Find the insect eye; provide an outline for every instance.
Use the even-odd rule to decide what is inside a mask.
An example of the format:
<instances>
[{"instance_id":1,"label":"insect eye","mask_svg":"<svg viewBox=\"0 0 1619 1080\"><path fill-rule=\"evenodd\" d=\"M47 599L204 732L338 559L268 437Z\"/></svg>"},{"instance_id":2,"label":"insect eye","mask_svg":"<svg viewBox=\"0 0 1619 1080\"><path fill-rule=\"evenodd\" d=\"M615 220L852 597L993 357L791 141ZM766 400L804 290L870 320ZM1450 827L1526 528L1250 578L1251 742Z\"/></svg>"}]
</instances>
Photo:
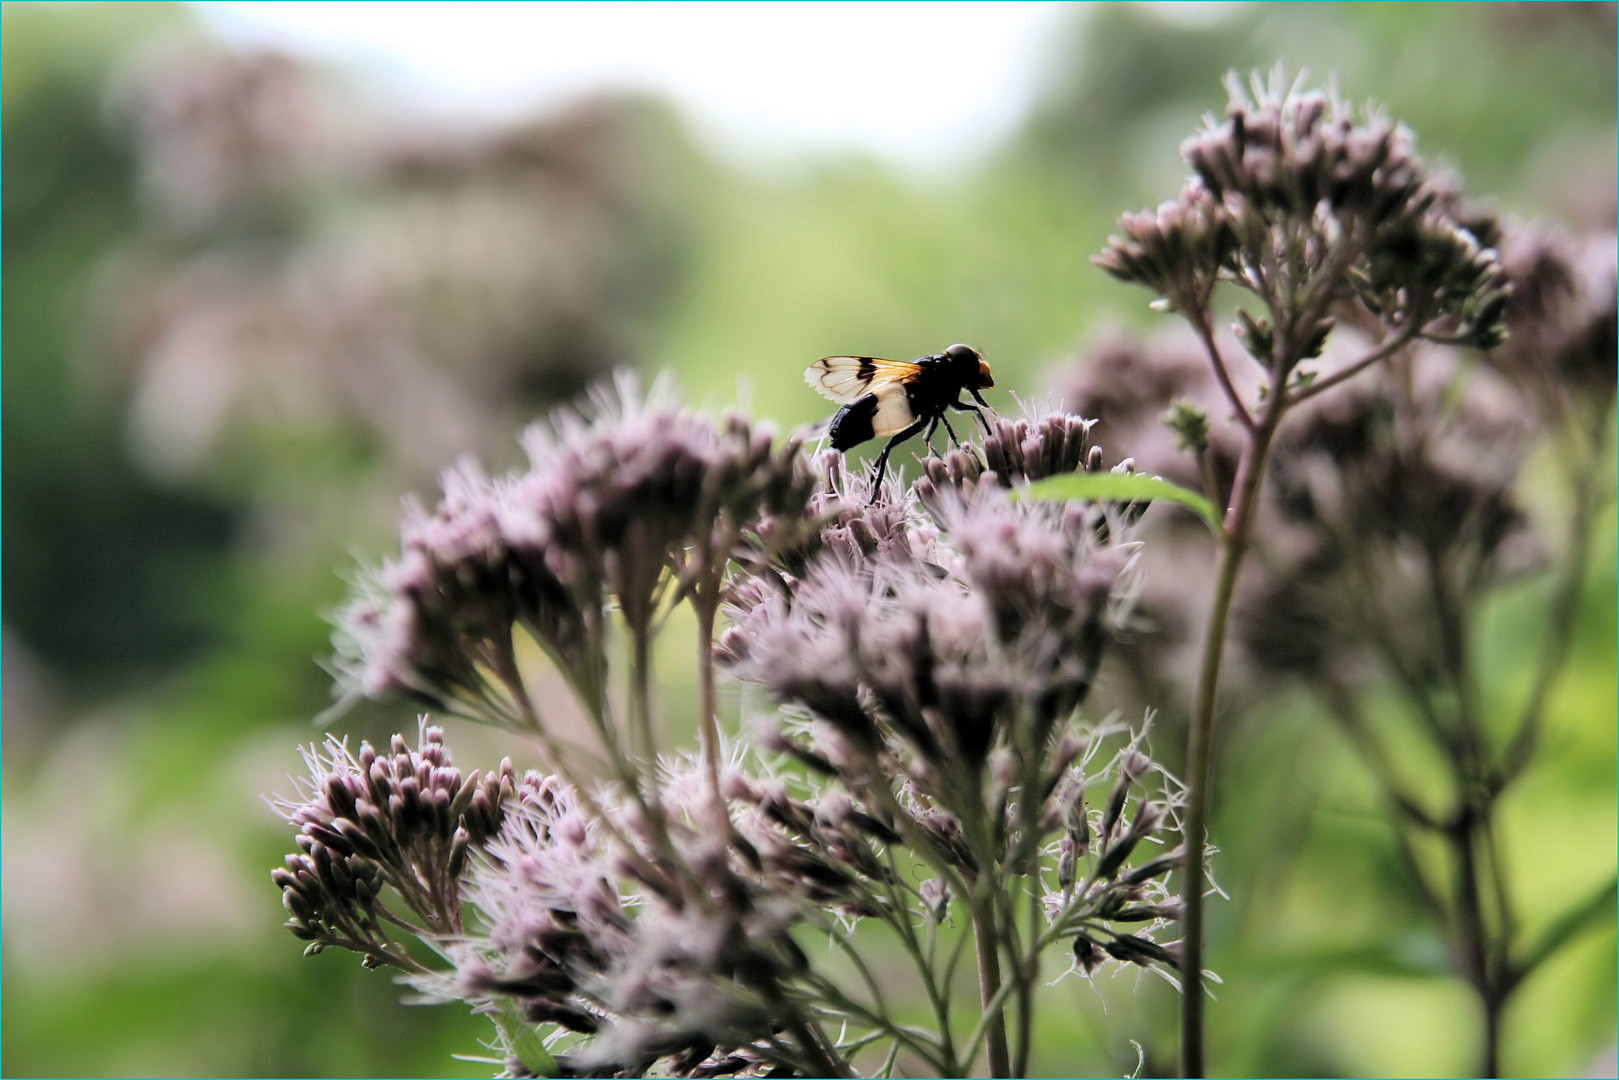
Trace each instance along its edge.
<instances>
[{"instance_id":1,"label":"insect eye","mask_svg":"<svg viewBox=\"0 0 1619 1080\"><path fill-rule=\"evenodd\" d=\"M945 354L955 360L979 362L981 358L979 353L970 346L958 343L950 346L945 350Z\"/></svg>"}]
</instances>

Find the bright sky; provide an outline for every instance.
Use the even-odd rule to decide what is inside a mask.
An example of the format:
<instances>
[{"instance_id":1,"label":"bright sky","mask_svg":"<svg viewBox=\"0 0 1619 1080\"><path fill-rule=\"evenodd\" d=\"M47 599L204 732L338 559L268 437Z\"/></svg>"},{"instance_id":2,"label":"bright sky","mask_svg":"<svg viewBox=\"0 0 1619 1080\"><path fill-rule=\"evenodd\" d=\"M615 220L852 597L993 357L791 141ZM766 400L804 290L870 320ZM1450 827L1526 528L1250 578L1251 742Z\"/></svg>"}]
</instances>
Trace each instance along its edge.
<instances>
[{"instance_id":1,"label":"bright sky","mask_svg":"<svg viewBox=\"0 0 1619 1080\"><path fill-rule=\"evenodd\" d=\"M819 148L859 148L918 167L938 166L990 146L1018 124L1077 14L1070 5L1033 3L313 3L197 3L203 18L229 41L245 45L267 44L354 64L410 96L452 112L462 110L493 116L560 102L607 86L657 90L677 102L702 136L723 153L755 159Z\"/></svg>"}]
</instances>

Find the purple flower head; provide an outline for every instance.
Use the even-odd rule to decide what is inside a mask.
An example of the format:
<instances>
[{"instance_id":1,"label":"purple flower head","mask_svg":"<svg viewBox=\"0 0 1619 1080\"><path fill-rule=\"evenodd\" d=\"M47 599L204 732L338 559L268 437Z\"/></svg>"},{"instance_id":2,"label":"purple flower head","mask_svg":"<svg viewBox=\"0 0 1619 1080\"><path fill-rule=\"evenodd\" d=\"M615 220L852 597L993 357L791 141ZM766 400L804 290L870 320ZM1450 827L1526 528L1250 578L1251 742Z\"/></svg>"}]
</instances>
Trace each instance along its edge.
<instances>
[{"instance_id":1,"label":"purple flower head","mask_svg":"<svg viewBox=\"0 0 1619 1080\"><path fill-rule=\"evenodd\" d=\"M788 723L786 745L811 768L842 777L852 791L883 777L906 776L923 801L936 799L942 812L982 813L983 786L1006 789L1011 783L982 769L995 747L1012 743L1040 759L1049 752L1046 735L1081 703L1094 676L1100 652L1128 597L1119 582L1132 557L1129 547L1098 541L1091 506L1015 503L988 486L969 498L941 490L929 558L917 558L914 546L829 548L782 592L771 590L751 604L736 604L720 656L744 679L758 682L811 723ZM914 501L900 505L913 524L889 533L910 536L926 518ZM919 827L936 832L941 850L953 844L928 811L917 818ZM896 508L877 504L869 512L893 514ZM867 800L867 811L894 812Z\"/></svg>"},{"instance_id":2,"label":"purple flower head","mask_svg":"<svg viewBox=\"0 0 1619 1080\"><path fill-rule=\"evenodd\" d=\"M1017 656L1032 676L1025 689L1038 704L1038 714L1053 717L1067 715L1083 701L1094 678L1106 642L1133 602L1135 544L1098 542L1097 536L1122 537L1126 529L1121 512L1089 504L1026 505L991 499L965 501L947 515L947 529L963 555L963 574L990 611L997 646Z\"/></svg>"},{"instance_id":3,"label":"purple flower head","mask_svg":"<svg viewBox=\"0 0 1619 1080\"><path fill-rule=\"evenodd\" d=\"M682 1072L770 1037L790 1014L783 1006L786 985L808 965L787 931L806 915L805 901L835 902L834 882L854 880L855 870L829 856L830 842L811 847L804 835L820 828L816 812L773 779L753 780L730 769L727 790L743 803L729 850L705 832L712 820L697 761L681 761L668 769L664 809L674 847L667 888L650 889L627 868L623 843L629 816L607 807L618 828L584 811L577 793L554 778L526 775L502 826L470 871L467 895L486 929L468 936L451 954L456 970L448 976L421 976L416 982L436 995L481 1002L508 997L532 1023L557 1025L588 1038L571 1048L570 1062L589 1074L641 1073L663 1058Z\"/></svg>"},{"instance_id":4,"label":"purple flower head","mask_svg":"<svg viewBox=\"0 0 1619 1080\"><path fill-rule=\"evenodd\" d=\"M931 535L918 535L918 522L912 511L910 494L902 491L897 477L883 480L881 493L874 489L871 476L859 471L849 472L840 453L826 450L817 461L821 478L810 504L822 519L818 540L824 548L854 563L871 556L899 559L926 556Z\"/></svg>"},{"instance_id":5,"label":"purple flower head","mask_svg":"<svg viewBox=\"0 0 1619 1080\"><path fill-rule=\"evenodd\" d=\"M1178 198L1153 211L1126 215L1095 262L1106 273L1156 292L1162 305L1206 325L1211 294L1219 282L1235 283L1273 309L1281 285L1311 302L1271 313L1285 322L1283 342L1269 320L1246 316L1243 344L1263 369L1280 362L1286 373L1317 354L1335 324L1329 298L1353 294L1361 312L1390 328L1425 329L1487 349L1501 343L1510 288L1492 245L1499 234L1492 218L1463 207L1451 178L1430 173L1413 149L1410 132L1371 109L1358 118L1350 107L1323 93L1288 84L1280 67L1266 80L1255 75L1247 89L1233 77L1227 114L1184 142L1182 151L1193 172Z\"/></svg>"},{"instance_id":6,"label":"purple flower head","mask_svg":"<svg viewBox=\"0 0 1619 1080\"><path fill-rule=\"evenodd\" d=\"M1228 263L1238 242L1228 212L1196 181L1188 184L1176 200L1164 201L1157 209L1122 215L1118 222L1119 235L1110 236L1107 247L1093 260L1103 271L1120 280L1149 287L1177 308L1188 308L1202 281L1210 280Z\"/></svg>"},{"instance_id":7,"label":"purple flower head","mask_svg":"<svg viewBox=\"0 0 1619 1080\"><path fill-rule=\"evenodd\" d=\"M524 433L529 469L492 480L470 462L445 474L442 499L432 513L408 504L401 530L402 553L363 583L361 594L338 620L336 669L345 693L375 695L402 691L442 707L523 727L537 721L519 674L512 637L519 626L543 648L593 713L605 704L605 614L610 597L633 632L646 634L661 607L693 593L716 595L724 565L749 533L805 514L812 487L797 438L781 442L733 414L719 423L676 406L663 382L644 395L628 376L596 394L589 412L562 411Z\"/></svg>"},{"instance_id":8,"label":"purple flower head","mask_svg":"<svg viewBox=\"0 0 1619 1080\"><path fill-rule=\"evenodd\" d=\"M507 531L528 532L559 550L560 570L568 579L603 583L616 598L631 625L650 618L668 569L683 577L709 571L714 562L728 558L741 533L764 517L802 513L811 491L796 436L777 446L772 433L733 413L720 424L674 405L667 384L660 382L643 398L632 378L624 376L613 393L598 389L590 416L562 410L547 424L531 427L522 437L531 467L518 481Z\"/></svg>"},{"instance_id":9,"label":"purple flower head","mask_svg":"<svg viewBox=\"0 0 1619 1080\"><path fill-rule=\"evenodd\" d=\"M1257 689L1253 679L1288 674L1362 677L1367 643L1396 634L1408 656L1430 655L1434 644L1424 638L1427 551L1477 590L1535 565L1540 550L1513 490L1535 426L1531 402L1512 389L1525 371L1506 355L1520 346L1516 338L1482 366L1469 364L1453 349L1423 343L1334 389L1295 405L1281 425L1254 526L1252 544L1264 556L1243 572L1233 609L1246 664L1228 670L1224 683L1233 690ZM1189 401L1210 418L1205 459L1220 499L1229 499L1242 434L1192 336L1168 331L1142 342L1102 341L1064 387L1064 394L1095 415L1107 442L1132 446L1142 469L1192 487L1201 484L1197 458L1180 447L1162 418L1179 401ZM1152 533L1143 550L1142 593L1129 649L1119 657L1139 685L1125 704L1164 703L1186 693L1184 683L1206 599L1180 586L1188 573L1202 573L1209 554L1199 527L1188 516L1147 517ZM1357 327L1345 326L1318 359L1322 377L1329 377L1372 347ZM1364 617L1376 607L1386 614L1373 626Z\"/></svg>"},{"instance_id":10,"label":"purple flower head","mask_svg":"<svg viewBox=\"0 0 1619 1080\"><path fill-rule=\"evenodd\" d=\"M1570 399L1586 398L1600 408L1614 397L1618 331L1615 238L1611 231L1575 238L1554 229L1513 223L1503 229L1502 259L1514 289L1508 313L1509 337L1505 345L1488 353L1485 359L1525 392L1550 419L1566 411Z\"/></svg>"},{"instance_id":11,"label":"purple flower head","mask_svg":"<svg viewBox=\"0 0 1619 1080\"><path fill-rule=\"evenodd\" d=\"M924 477L915 484L918 496L926 505L937 506L941 489L967 489L982 484L1007 487L1092 468L1101 460L1087 439L1094 421L1039 406L1025 409L1023 418L995 417L980 447L969 443L923 463Z\"/></svg>"},{"instance_id":12,"label":"purple flower head","mask_svg":"<svg viewBox=\"0 0 1619 1080\"><path fill-rule=\"evenodd\" d=\"M1442 654L1430 605L1435 573L1445 575L1444 589L1459 588L1474 595L1537 564L1544 554L1514 490L1535 427L1522 396L1491 368L1470 369L1450 351L1425 346L1403 372L1375 371L1334 393L1306 402L1283 431L1260 540L1269 554L1265 574L1256 576L1238 603L1238 628L1255 665L1262 670L1317 675L1334 668L1341 675L1363 668L1353 660L1372 645L1390 641L1414 664Z\"/></svg>"},{"instance_id":13,"label":"purple flower head","mask_svg":"<svg viewBox=\"0 0 1619 1080\"><path fill-rule=\"evenodd\" d=\"M383 962L394 960L376 928L381 888L390 885L417 918L440 933L458 931L461 924L460 882L470 852L480 849L500 830L514 779L510 761L486 775L475 772L465 777L453 766L439 730L422 721L414 750L398 735L384 753L363 742L357 755L342 741L329 737L323 750L312 746L303 752L310 778L296 782L297 796L272 800L276 812L298 829L299 854L288 856L285 869L273 872L293 919L288 929L318 946L342 944Z\"/></svg>"},{"instance_id":14,"label":"purple flower head","mask_svg":"<svg viewBox=\"0 0 1619 1080\"><path fill-rule=\"evenodd\" d=\"M1224 120L1207 119L1205 130L1183 142L1182 153L1212 198L1273 219L1289 216L1307 218L1324 204L1331 214L1375 225L1403 214L1421 214L1438 195L1414 149L1410 131L1374 111L1357 121L1350 106L1323 93L1285 86L1280 68L1267 81L1254 77L1246 89L1235 76L1227 82L1230 99Z\"/></svg>"},{"instance_id":15,"label":"purple flower head","mask_svg":"<svg viewBox=\"0 0 1619 1080\"><path fill-rule=\"evenodd\" d=\"M575 582L565 583L554 569L554 547L544 542L544 523L528 531L508 527L518 485L511 479L491 480L470 460L445 473L443 499L431 514L408 500L401 524L401 555L361 582L361 593L339 617L335 639L340 687L372 697L402 692L444 709L522 722L512 638L514 627L523 626L578 688L592 688L600 679L601 602Z\"/></svg>"}]
</instances>

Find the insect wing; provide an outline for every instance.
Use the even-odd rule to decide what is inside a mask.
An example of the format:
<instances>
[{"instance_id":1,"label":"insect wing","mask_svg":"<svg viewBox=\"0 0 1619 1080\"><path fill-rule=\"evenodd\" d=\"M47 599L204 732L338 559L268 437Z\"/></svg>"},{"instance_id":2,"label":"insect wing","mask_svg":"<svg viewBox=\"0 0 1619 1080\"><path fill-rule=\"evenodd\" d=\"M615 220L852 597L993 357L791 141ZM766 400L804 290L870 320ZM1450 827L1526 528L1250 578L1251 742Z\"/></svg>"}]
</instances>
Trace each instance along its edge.
<instances>
[{"instance_id":1,"label":"insect wing","mask_svg":"<svg viewBox=\"0 0 1619 1080\"><path fill-rule=\"evenodd\" d=\"M891 361L872 357L832 356L819 360L806 369L805 378L808 385L835 403L847 404L885 384L897 383L917 374L921 369L916 363ZM899 396L903 403L904 396L902 391Z\"/></svg>"},{"instance_id":2,"label":"insect wing","mask_svg":"<svg viewBox=\"0 0 1619 1080\"><path fill-rule=\"evenodd\" d=\"M895 434L911 426L917 419L911 409L908 395L903 382L889 381L877 384L873 391L877 401L876 409L872 419L872 430L874 437Z\"/></svg>"}]
</instances>

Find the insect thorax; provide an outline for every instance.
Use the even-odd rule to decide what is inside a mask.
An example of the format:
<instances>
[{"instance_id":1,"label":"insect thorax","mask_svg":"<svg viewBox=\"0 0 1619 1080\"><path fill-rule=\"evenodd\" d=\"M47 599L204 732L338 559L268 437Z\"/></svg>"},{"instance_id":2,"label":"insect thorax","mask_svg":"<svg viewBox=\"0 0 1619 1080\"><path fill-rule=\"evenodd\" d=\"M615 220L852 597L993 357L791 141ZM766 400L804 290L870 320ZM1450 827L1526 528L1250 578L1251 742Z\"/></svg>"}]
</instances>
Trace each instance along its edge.
<instances>
[{"instance_id":1,"label":"insect thorax","mask_svg":"<svg viewBox=\"0 0 1619 1080\"><path fill-rule=\"evenodd\" d=\"M957 398L964 384L957 370L957 365L946 356L929 357L921 365L921 369L916 376L905 384L907 403L913 415L919 417L938 414Z\"/></svg>"}]
</instances>

